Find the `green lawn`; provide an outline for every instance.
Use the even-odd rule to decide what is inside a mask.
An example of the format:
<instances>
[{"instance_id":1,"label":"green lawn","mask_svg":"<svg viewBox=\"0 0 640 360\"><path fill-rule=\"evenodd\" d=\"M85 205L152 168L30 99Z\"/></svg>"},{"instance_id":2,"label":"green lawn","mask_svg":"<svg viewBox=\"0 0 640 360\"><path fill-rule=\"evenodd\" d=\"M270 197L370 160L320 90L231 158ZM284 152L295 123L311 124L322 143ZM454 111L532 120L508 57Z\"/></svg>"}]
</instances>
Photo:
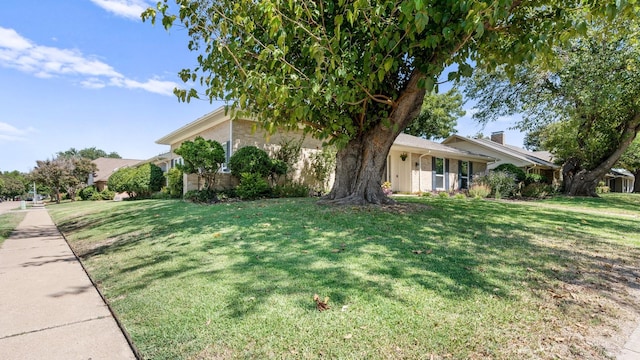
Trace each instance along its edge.
<instances>
[{"instance_id":1,"label":"green lawn","mask_svg":"<svg viewBox=\"0 0 640 360\"><path fill-rule=\"evenodd\" d=\"M126 327L145 359L291 358L390 359L556 359L606 359L622 341L619 326L639 316L640 308L629 292L639 286L640 232L640 196L604 196L610 210L622 202L625 215L585 213L579 209L602 210L582 200L572 211L556 210L551 200L542 207L506 202L436 198L402 199L401 206L384 208L353 207L339 208L317 206L313 199L281 199L202 206L175 201L78 202L47 207ZM329 297L329 311L317 312L313 294ZM573 203L565 198L560 206L573 207Z\"/></svg>"},{"instance_id":2,"label":"green lawn","mask_svg":"<svg viewBox=\"0 0 640 360\"><path fill-rule=\"evenodd\" d=\"M26 214L25 212L7 212L0 215L0 244L2 244L5 239L8 238L11 233L17 226L22 220Z\"/></svg>"}]
</instances>

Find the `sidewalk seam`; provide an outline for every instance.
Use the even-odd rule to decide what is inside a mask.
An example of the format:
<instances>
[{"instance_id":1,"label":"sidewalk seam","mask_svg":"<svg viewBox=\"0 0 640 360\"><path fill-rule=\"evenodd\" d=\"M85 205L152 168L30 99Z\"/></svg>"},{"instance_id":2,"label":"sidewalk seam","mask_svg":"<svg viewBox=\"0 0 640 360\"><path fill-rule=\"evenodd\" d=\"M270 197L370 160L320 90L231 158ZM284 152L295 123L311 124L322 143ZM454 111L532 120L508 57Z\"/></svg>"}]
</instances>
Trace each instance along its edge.
<instances>
[{"instance_id":1,"label":"sidewalk seam","mask_svg":"<svg viewBox=\"0 0 640 360\"><path fill-rule=\"evenodd\" d=\"M86 319L68 323L57 325L39 329L27 331L19 333L4 336L0 337L0 340L11 338L28 334L36 333L53 329L60 328L72 325L89 322L91 321L104 319L109 318L108 314L103 316L96 317L94 318Z\"/></svg>"}]
</instances>

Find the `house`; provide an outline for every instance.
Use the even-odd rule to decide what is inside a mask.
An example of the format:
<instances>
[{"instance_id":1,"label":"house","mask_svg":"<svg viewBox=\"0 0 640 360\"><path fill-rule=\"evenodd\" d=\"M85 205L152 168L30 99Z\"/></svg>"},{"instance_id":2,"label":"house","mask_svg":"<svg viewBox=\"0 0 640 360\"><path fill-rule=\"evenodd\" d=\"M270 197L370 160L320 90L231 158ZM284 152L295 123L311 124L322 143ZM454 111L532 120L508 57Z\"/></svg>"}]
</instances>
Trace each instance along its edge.
<instances>
[{"instance_id":1,"label":"house","mask_svg":"<svg viewBox=\"0 0 640 360\"><path fill-rule=\"evenodd\" d=\"M496 160L490 157L444 145L402 133L391 147L384 177L381 181L391 181L393 191L411 193L426 191L467 189L472 180L473 174L486 171L487 163ZM302 159L293 178L311 186L314 182L308 166L311 154L322 150L322 142L308 136L304 138L301 132L278 132L267 137L264 130L256 129L256 123L250 119L234 119L221 107L172 132L156 141L156 143L170 146L169 153L150 159L167 171L182 159L173 153L184 141L193 139L198 136L219 142L225 148L227 161L236 150L244 146L256 146L272 154L283 140L302 137ZM238 180L232 178L223 164L222 174L216 177L216 187L223 188L233 187ZM184 175L184 192L197 188L197 175Z\"/></svg>"},{"instance_id":2,"label":"house","mask_svg":"<svg viewBox=\"0 0 640 360\"><path fill-rule=\"evenodd\" d=\"M209 113L157 140L156 144L169 145L170 151L166 154L155 158L153 162L167 171L183 160L173 152L186 140L192 141L198 136L219 142L225 151L227 162L235 151L244 146L255 146L264 150L268 153L273 154L283 141L302 138L301 150L301 164L293 175L294 179L311 186L314 182L308 170L303 166L309 164L309 160L312 154L322 149L322 142L305 135L300 132L280 132L267 136L264 130L257 128L256 122L248 118L233 119L225 107L221 107ZM237 185L237 179L232 178L225 162L220 173L216 178L216 188L229 188ZM198 185L198 177L194 174L185 174L183 181L184 187L182 192L197 189Z\"/></svg>"},{"instance_id":3,"label":"house","mask_svg":"<svg viewBox=\"0 0 640 360\"><path fill-rule=\"evenodd\" d=\"M510 163L522 169L527 173L539 174L543 176L551 183L557 184L561 182L561 166L554 164L551 160L551 155L547 152L533 152L511 145L506 145L504 133L500 131L492 133L490 139L472 138L463 137L458 135L452 135L441 143L455 148L489 156L497 160L488 164L488 169L491 170L502 164Z\"/></svg>"},{"instance_id":4,"label":"house","mask_svg":"<svg viewBox=\"0 0 640 360\"><path fill-rule=\"evenodd\" d=\"M494 158L469 151L456 148L410 135L401 133L394 142L388 155L386 172L384 180L392 183L392 191L410 193L432 191L450 191L467 189L472 182L474 174L484 173L487 169L487 164L493 162Z\"/></svg>"},{"instance_id":5,"label":"house","mask_svg":"<svg viewBox=\"0 0 640 360\"><path fill-rule=\"evenodd\" d=\"M634 187L635 177L632 173L625 169L619 168L612 168L609 173L605 175L605 182L610 189L611 192L630 193L634 191Z\"/></svg>"},{"instance_id":6,"label":"house","mask_svg":"<svg viewBox=\"0 0 640 360\"><path fill-rule=\"evenodd\" d=\"M90 174L87 184L90 185L94 185L98 191L104 190L107 186L108 178L116 171L121 168L135 166L141 163L142 160L129 159L109 158L101 157L92 161L97 167L95 174Z\"/></svg>"}]
</instances>

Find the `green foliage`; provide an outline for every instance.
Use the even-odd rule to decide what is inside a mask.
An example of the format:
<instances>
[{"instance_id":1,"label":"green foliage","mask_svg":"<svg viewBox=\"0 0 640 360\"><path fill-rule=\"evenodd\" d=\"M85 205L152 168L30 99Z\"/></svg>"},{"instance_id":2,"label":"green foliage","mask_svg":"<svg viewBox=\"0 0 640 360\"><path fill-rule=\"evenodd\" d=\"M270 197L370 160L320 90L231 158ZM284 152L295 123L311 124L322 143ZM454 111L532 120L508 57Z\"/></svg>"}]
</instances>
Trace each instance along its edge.
<instances>
[{"instance_id":1,"label":"green foliage","mask_svg":"<svg viewBox=\"0 0 640 360\"><path fill-rule=\"evenodd\" d=\"M164 182L164 177L161 168L154 164L148 163L134 168L128 167L119 169L110 176L107 182L108 189L119 193L126 192L130 197L141 198L149 197L154 192L160 191Z\"/></svg>"},{"instance_id":2,"label":"green foliage","mask_svg":"<svg viewBox=\"0 0 640 360\"><path fill-rule=\"evenodd\" d=\"M493 170L498 171L502 171L507 172L513 175L514 177L516 182L519 183L523 181L525 181L526 177L525 171L521 169L514 165L509 163L505 163L498 166Z\"/></svg>"},{"instance_id":3,"label":"green foliage","mask_svg":"<svg viewBox=\"0 0 640 360\"><path fill-rule=\"evenodd\" d=\"M136 167L132 177L130 178L133 192L136 198L144 198L149 197L152 193L160 191L164 182L164 177L161 168L156 165L151 163L147 163Z\"/></svg>"},{"instance_id":4,"label":"green foliage","mask_svg":"<svg viewBox=\"0 0 640 360\"><path fill-rule=\"evenodd\" d=\"M25 194L26 192L27 185L29 181L25 175L17 171L10 172L6 171L4 173L0 173L0 178L2 181L2 186L0 186L0 197L13 198Z\"/></svg>"},{"instance_id":5,"label":"green foliage","mask_svg":"<svg viewBox=\"0 0 640 360\"><path fill-rule=\"evenodd\" d=\"M610 191L610 187L605 184L605 182L601 181L598 184L597 188L596 186L596 193L598 194L602 194L609 193Z\"/></svg>"},{"instance_id":6,"label":"green foliage","mask_svg":"<svg viewBox=\"0 0 640 360\"><path fill-rule=\"evenodd\" d=\"M277 185L273 187L272 191L272 195L276 197L283 198L308 197L311 191L311 189L306 185L299 183L294 182L290 183L287 183L283 185Z\"/></svg>"},{"instance_id":7,"label":"green foliage","mask_svg":"<svg viewBox=\"0 0 640 360\"><path fill-rule=\"evenodd\" d=\"M508 197L513 195L517 188L515 176L511 172L493 170L486 175L473 178L475 183L488 186L491 190L491 193L497 200L505 196Z\"/></svg>"},{"instance_id":8,"label":"green foliage","mask_svg":"<svg viewBox=\"0 0 640 360\"><path fill-rule=\"evenodd\" d=\"M491 191L492 191L490 186L485 184L476 183L471 186L468 190L469 196L473 198L484 198L488 197L491 193Z\"/></svg>"},{"instance_id":9,"label":"green foliage","mask_svg":"<svg viewBox=\"0 0 640 360\"><path fill-rule=\"evenodd\" d=\"M178 198L182 197L183 189L183 172L179 168L175 167L169 170L165 175L168 183L167 187L167 191L171 198Z\"/></svg>"},{"instance_id":10,"label":"green foliage","mask_svg":"<svg viewBox=\"0 0 640 360\"><path fill-rule=\"evenodd\" d=\"M466 199L467 197L466 198L465 194L461 193L456 193L454 196L455 199Z\"/></svg>"},{"instance_id":11,"label":"green foliage","mask_svg":"<svg viewBox=\"0 0 640 360\"><path fill-rule=\"evenodd\" d=\"M445 191L440 191L442 192L438 192L438 197L443 198L448 198L450 197L449 193Z\"/></svg>"},{"instance_id":12,"label":"green foliage","mask_svg":"<svg viewBox=\"0 0 640 360\"><path fill-rule=\"evenodd\" d=\"M84 158L94 160L101 157L112 158L116 158L120 159L121 157L118 153L114 152L108 153L105 151L94 147L78 150L72 147L68 150L56 153L58 157L67 158Z\"/></svg>"},{"instance_id":13,"label":"green foliage","mask_svg":"<svg viewBox=\"0 0 640 360\"><path fill-rule=\"evenodd\" d=\"M534 183L548 183L548 179L544 176L539 174L527 173L524 181L525 185L533 184Z\"/></svg>"},{"instance_id":14,"label":"green foliage","mask_svg":"<svg viewBox=\"0 0 640 360\"><path fill-rule=\"evenodd\" d=\"M93 194L97 192L96 187L92 185L90 186L84 187L84 188L79 191L78 191L77 195L83 200L89 200L92 196Z\"/></svg>"},{"instance_id":15,"label":"green foliage","mask_svg":"<svg viewBox=\"0 0 640 360\"><path fill-rule=\"evenodd\" d=\"M404 133L428 139L432 139L445 138L456 132L455 127L457 123L457 119L465 115L466 112L462 109L463 102L462 95L454 88L445 93L441 94L433 92L425 96L419 116L410 123L408 127L404 129Z\"/></svg>"},{"instance_id":16,"label":"green foliage","mask_svg":"<svg viewBox=\"0 0 640 360\"><path fill-rule=\"evenodd\" d=\"M215 203L219 201L217 194L214 190L204 189L202 190L191 190L186 192L184 196L184 200L196 203Z\"/></svg>"},{"instance_id":17,"label":"green foliage","mask_svg":"<svg viewBox=\"0 0 640 360\"><path fill-rule=\"evenodd\" d=\"M515 64L533 59L549 63L555 46L581 33L585 18L593 19L620 14L632 17L634 7L626 2L608 0L587 2L583 0L487 1L454 0L445 2L405 1L271 1L229 0L211 1L175 0L177 13L173 14L167 0L142 13L143 20L160 21L166 30L178 22L185 27L189 37L188 48L195 52L196 66L181 70L179 75L184 82L204 88L204 95L193 88L174 91L181 102L201 97L228 102L233 117L250 116L270 133L280 129L300 129L341 149L378 134L384 144L377 154L385 157L394 138L417 116L425 94L437 89L436 81L448 66L456 64L458 68L447 75L448 81L471 75L473 65L490 69L506 63L506 73L511 74ZM354 171L365 174L381 172L369 159L361 159L354 167L342 166L337 169L345 180ZM364 185L365 177L353 177L355 184L336 183L346 187L345 195ZM356 157L374 156L371 152L362 151ZM374 182L368 182L374 191L381 191Z\"/></svg>"},{"instance_id":18,"label":"green foliage","mask_svg":"<svg viewBox=\"0 0 640 360\"><path fill-rule=\"evenodd\" d=\"M621 157L617 165L633 172L640 170L640 137L636 137L636 138L633 142Z\"/></svg>"},{"instance_id":19,"label":"green foliage","mask_svg":"<svg viewBox=\"0 0 640 360\"><path fill-rule=\"evenodd\" d=\"M546 62L534 61L518 66L514 75L510 78L506 71L477 72L473 80L466 84L466 94L477 101L480 111L473 116L484 121L521 112L524 120L519 125L520 129L530 131L532 145L549 150L560 163L567 165L564 176L565 190L573 194L590 195L594 181L606 173L630 145L640 128L640 103L637 96L640 91L640 45L637 40L638 22L618 20L608 22L594 21L584 28L587 37L568 41L554 48L555 60L551 68Z\"/></svg>"},{"instance_id":20,"label":"green foliage","mask_svg":"<svg viewBox=\"0 0 640 360\"><path fill-rule=\"evenodd\" d=\"M265 151L254 146L246 146L237 150L231 157L229 161L229 168L231 171L232 175L241 180L244 173L256 174L262 177L266 177L272 173L272 162L268 155Z\"/></svg>"},{"instance_id":21,"label":"green foliage","mask_svg":"<svg viewBox=\"0 0 640 360\"><path fill-rule=\"evenodd\" d=\"M336 163L336 150L334 147L326 146L321 150L312 154L310 158L310 166L317 183L318 191L322 192L326 191L328 182L332 173L334 172Z\"/></svg>"},{"instance_id":22,"label":"green foliage","mask_svg":"<svg viewBox=\"0 0 640 360\"><path fill-rule=\"evenodd\" d=\"M94 201L99 201L103 200L102 194L99 192L93 192L89 198L87 199Z\"/></svg>"},{"instance_id":23,"label":"green foliage","mask_svg":"<svg viewBox=\"0 0 640 360\"><path fill-rule=\"evenodd\" d=\"M270 189L269 185L263 176L258 173L242 173L240 177L240 182L236 189L236 192L239 197L244 200L253 200L261 197L266 196L270 193Z\"/></svg>"},{"instance_id":24,"label":"green foliage","mask_svg":"<svg viewBox=\"0 0 640 360\"><path fill-rule=\"evenodd\" d=\"M133 177L135 173L136 169L132 167L124 167L117 170L108 178L107 185L109 189L118 193L122 193L126 192L129 196L133 196L135 191L133 185Z\"/></svg>"},{"instance_id":25,"label":"green foliage","mask_svg":"<svg viewBox=\"0 0 640 360\"><path fill-rule=\"evenodd\" d=\"M281 140L279 144L280 145L279 149L274 152L274 166L280 166L277 170L275 168L273 172L279 175L286 175L287 180L291 177L288 175L295 171L300 160L301 154L302 144L304 140L304 137L297 138L286 138ZM282 167L281 165L277 165L280 161L287 167Z\"/></svg>"},{"instance_id":26,"label":"green foliage","mask_svg":"<svg viewBox=\"0 0 640 360\"><path fill-rule=\"evenodd\" d=\"M224 149L219 142L198 136L192 141L188 140L183 142L180 147L174 150L175 153L183 158L184 164L179 166L182 171L188 174L198 174L198 186L199 188L201 176L205 181L205 188L212 190L215 184L215 177L222 165L226 161L226 157Z\"/></svg>"},{"instance_id":27,"label":"green foliage","mask_svg":"<svg viewBox=\"0 0 640 360\"><path fill-rule=\"evenodd\" d=\"M528 183L521 191L522 197L539 199L544 198L553 193L553 189L550 185L539 182Z\"/></svg>"},{"instance_id":28,"label":"green foliage","mask_svg":"<svg viewBox=\"0 0 640 360\"><path fill-rule=\"evenodd\" d=\"M115 192L108 189L104 189L104 190L100 192L100 197L101 195L102 200L113 200L115 196Z\"/></svg>"}]
</instances>

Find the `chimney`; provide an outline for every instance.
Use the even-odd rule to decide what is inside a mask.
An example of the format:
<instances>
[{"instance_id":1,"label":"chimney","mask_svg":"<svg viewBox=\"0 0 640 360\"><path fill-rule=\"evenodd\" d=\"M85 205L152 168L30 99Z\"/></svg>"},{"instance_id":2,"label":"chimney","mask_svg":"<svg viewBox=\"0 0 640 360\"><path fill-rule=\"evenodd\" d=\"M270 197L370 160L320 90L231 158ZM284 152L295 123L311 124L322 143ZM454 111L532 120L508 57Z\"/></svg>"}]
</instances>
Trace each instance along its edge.
<instances>
[{"instance_id":1,"label":"chimney","mask_svg":"<svg viewBox=\"0 0 640 360\"><path fill-rule=\"evenodd\" d=\"M505 145L504 132L502 131L498 131L496 132L492 132L491 135L491 141L498 143L502 145Z\"/></svg>"}]
</instances>

